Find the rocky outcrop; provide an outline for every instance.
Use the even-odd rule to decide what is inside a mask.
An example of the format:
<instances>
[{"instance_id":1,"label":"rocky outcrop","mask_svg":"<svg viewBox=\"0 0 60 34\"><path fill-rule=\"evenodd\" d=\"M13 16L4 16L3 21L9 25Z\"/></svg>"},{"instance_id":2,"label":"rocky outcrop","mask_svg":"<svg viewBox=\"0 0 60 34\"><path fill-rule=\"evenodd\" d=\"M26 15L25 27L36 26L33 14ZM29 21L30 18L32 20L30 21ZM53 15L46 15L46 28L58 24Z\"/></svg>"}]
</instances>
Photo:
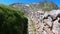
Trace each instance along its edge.
<instances>
[{"instance_id":1,"label":"rocky outcrop","mask_svg":"<svg viewBox=\"0 0 60 34\"><path fill-rule=\"evenodd\" d=\"M60 27L59 26L60 26L60 21L59 20L60 20L60 16L57 16L60 15L60 13L59 12L60 10L53 10L49 12L42 12L40 11L40 12L38 11L38 12L31 12L31 14L30 14L31 16L29 16L31 20L32 19L33 22L34 22L35 24L34 24L36 28L36 30L38 32L38 34L60 34L60 31L59 30L60 30ZM47 13L49 13L47 14ZM46 16L45 15L46 15ZM55 19L55 20L54 20ZM54 20L54 21L53 20Z\"/></svg>"}]
</instances>

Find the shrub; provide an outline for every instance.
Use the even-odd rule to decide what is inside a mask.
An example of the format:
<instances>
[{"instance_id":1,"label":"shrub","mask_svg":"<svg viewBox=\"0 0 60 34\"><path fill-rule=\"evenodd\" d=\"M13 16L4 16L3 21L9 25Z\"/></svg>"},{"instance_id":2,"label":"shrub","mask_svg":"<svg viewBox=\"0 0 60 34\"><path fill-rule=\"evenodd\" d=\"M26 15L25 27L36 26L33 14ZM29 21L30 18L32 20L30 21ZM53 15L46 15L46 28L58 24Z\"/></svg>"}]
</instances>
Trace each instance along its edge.
<instances>
[{"instance_id":1,"label":"shrub","mask_svg":"<svg viewBox=\"0 0 60 34\"><path fill-rule=\"evenodd\" d=\"M27 34L27 28L28 20L25 16L24 18L24 14L20 11L11 7L2 5L0 5L0 34Z\"/></svg>"},{"instance_id":2,"label":"shrub","mask_svg":"<svg viewBox=\"0 0 60 34\"><path fill-rule=\"evenodd\" d=\"M48 7L45 7L41 10L45 11L49 11L52 10L52 9Z\"/></svg>"}]
</instances>

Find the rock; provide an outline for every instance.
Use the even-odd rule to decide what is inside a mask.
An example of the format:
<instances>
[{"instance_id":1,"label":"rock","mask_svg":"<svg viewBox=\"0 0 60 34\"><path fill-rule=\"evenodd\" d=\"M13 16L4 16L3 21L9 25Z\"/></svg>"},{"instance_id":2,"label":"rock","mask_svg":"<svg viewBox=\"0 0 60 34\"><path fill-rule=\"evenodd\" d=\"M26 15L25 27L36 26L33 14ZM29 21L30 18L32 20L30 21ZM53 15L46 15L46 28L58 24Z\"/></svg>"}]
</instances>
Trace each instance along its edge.
<instances>
[{"instance_id":1,"label":"rock","mask_svg":"<svg viewBox=\"0 0 60 34\"><path fill-rule=\"evenodd\" d=\"M58 19L54 21L53 26L53 27L52 31L56 34L60 34L60 30L59 32L60 28L60 22L59 24Z\"/></svg>"}]
</instances>

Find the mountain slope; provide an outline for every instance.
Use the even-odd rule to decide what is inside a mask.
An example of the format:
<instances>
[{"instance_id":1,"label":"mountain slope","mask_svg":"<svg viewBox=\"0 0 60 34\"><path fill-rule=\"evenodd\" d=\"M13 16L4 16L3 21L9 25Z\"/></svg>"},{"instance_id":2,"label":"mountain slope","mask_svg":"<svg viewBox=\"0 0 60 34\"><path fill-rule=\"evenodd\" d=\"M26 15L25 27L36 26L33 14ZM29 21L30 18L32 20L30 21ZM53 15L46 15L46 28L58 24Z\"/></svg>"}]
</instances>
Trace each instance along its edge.
<instances>
[{"instance_id":1,"label":"mountain slope","mask_svg":"<svg viewBox=\"0 0 60 34\"><path fill-rule=\"evenodd\" d=\"M18 9L18 10L22 10L25 15L27 15L31 12L40 11L40 10L47 11L54 9L59 9L57 5L52 2L41 2L37 3L27 4L16 3L9 5L11 6Z\"/></svg>"}]
</instances>

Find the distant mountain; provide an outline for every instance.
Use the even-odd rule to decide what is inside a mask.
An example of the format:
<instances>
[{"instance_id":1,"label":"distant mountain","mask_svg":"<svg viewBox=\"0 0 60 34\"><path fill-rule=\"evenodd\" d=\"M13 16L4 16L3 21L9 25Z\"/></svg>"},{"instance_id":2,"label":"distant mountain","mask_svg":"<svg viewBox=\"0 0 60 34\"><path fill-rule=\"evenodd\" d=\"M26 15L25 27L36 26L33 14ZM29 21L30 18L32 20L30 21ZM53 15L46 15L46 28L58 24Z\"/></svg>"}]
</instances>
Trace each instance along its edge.
<instances>
[{"instance_id":1,"label":"distant mountain","mask_svg":"<svg viewBox=\"0 0 60 34\"><path fill-rule=\"evenodd\" d=\"M46 11L47 10L58 9L58 6L52 2L40 2L38 3L26 4L19 3L15 3L10 5L11 6L23 11L25 15L26 15L32 11L38 11L42 10Z\"/></svg>"}]
</instances>

